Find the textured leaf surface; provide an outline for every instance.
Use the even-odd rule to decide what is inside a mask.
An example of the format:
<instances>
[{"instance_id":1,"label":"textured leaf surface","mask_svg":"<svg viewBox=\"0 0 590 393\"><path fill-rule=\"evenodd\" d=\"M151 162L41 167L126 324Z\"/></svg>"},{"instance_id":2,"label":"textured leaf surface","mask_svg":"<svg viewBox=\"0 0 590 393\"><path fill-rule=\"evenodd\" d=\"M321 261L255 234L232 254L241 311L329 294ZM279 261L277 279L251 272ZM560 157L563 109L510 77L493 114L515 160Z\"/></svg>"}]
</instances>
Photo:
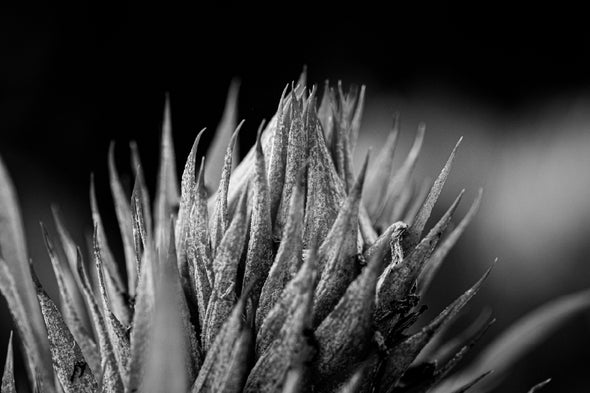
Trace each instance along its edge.
<instances>
[{"instance_id":1,"label":"textured leaf surface","mask_svg":"<svg viewBox=\"0 0 590 393\"><path fill-rule=\"evenodd\" d=\"M33 272L33 278L36 284L37 294L47 330L54 370L62 388L66 393L82 392L89 393L98 391L98 385L93 374L93 370L90 369L83 356L81 350L70 331L66 325L56 305L44 290Z\"/></svg>"},{"instance_id":2,"label":"textured leaf surface","mask_svg":"<svg viewBox=\"0 0 590 393\"><path fill-rule=\"evenodd\" d=\"M241 298L234 307L230 315L222 326L206 356L195 382L191 390L192 393L209 392L220 392L221 387L225 385L226 380L230 380L234 381L245 378L247 372L244 362L240 363L235 360L244 360L243 356L247 350L248 345L248 341L245 337L249 333L246 327L242 316L245 310L245 299ZM241 389L228 389L235 388L235 384L227 388L228 393L233 391L238 393Z\"/></svg>"},{"instance_id":3,"label":"textured leaf surface","mask_svg":"<svg viewBox=\"0 0 590 393\"><path fill-rule=\"evenodd\" d=\"M206 352L214 341L217 334L234 307L236 296L236 286L238 266L240 260L246 237L247 225L247 209L246 200L247 191L243 195L231 224L220 243L213 263L214 273L214 282L212 291L206 313L204 330L202 337L203 346Z\"/></svg>"},{"instance_id":4,"label":"textured leaf surface","mask_svg":"<svg viewBox=\"0 0 590 393\"><path fill-rule=\"evenodd\" d=\"M302 236L304 205L304 183L302 179L304 172L299 172L299 180L295 186L291 199L286 225L280 245L277 253L261 291L261 297L256 315L256 327L259 328L262 324L264 319L273 307L276 302L280 297L284 287L294 274L299 266L302 259Z\"/></svg>"}]
</instances>

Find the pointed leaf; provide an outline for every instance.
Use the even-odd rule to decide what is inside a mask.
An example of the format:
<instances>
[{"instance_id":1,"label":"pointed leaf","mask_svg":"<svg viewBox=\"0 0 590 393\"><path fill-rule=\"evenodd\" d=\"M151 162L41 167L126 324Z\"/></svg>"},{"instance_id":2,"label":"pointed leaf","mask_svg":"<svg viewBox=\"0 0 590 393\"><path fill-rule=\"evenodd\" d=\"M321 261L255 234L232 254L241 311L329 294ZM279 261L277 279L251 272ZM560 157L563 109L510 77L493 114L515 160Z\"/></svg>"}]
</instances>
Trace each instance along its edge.
<instances>
[{"instance_id":1,"label":"pointed leaf","mask_svg":"<svg viewBox=\"0 0 590 393\"><path fill-rule=\"evenodd\" d=\"M190 215L196 196L197 189L196 178L196 155L199 141L205 129L202 129L195 139L185 165L181 180L181 190L180 205L175 230L175 237L177 242L176 247L178 254L178 269L181 275L183 282L183 286L189 286L191 281L187 257L187 238L189 235Z\"/></svg>"},{"instance_id":2,"label":"pointed leaf","mask_svg":"<svg viewBox=\"0 0 590 393\"><path fill-rule=\"evenodd\" d=\"M281 97L277 113L277 123L276 130L273 136L272 141L270 157L268 164L268 177L271 211L271 222L274 224L283 192L283 188L285 181L285 172L287 157L288 137L291 124L291 111L290 107L291 103L286 103L286 97L285 96L288 86L286 86Z\"/></svg>"},{"instance_id":3,"label":"pointed leaf","mask_svg":"<svg viewBox=\"0 0 590 393\"><path fill-rule=\"evenodd\" d=\"M229 224L228 199L228 193L232 164L232 153L235 146L238 134L244 122L243 120L237 127L232 136L226 149L223 168L221 175L221 179L215 197L215 207L211 223L211 241L214 254L222 239Z\"/></svg>"},{"instance_id":4,"label":"pointed leaf","mask_svg":"<svg viewBox=\"0 0 590 393\"><path fill-rule=\"evenodd\" d=\"M145 381L146 370L149 357L149 346L151 342L151 333L153 329L153 318L155 313L154 309L156 300L154 282L155 247L150 244L145 250L139 276L138 288L136 294L137 298L133 320L130 341L130 364L128 384L128 391L132 393L142 391L142 386Z\"/></svg>"},{"instance_id":5,"label":"pointed leaf","mask_svg":"<svg viewBox=\"0 0 590 393\"><path fill-rule=\"evenodd\" d=\"M418 212L413 222L408 231L408 235L407 239L408 243L411 247L419 242L423 230L434 206L440 194L450 172L452 164L458 148L463 138L460 138L451 153L446 163L438 177L432 186L428 195L424 203Z\"/></svg>"},{"instance_id":6,"label":"pointed leaf","mask_svg":"<svg viewBox=\"0 0 590 393\"><path fill-rule=\"evenodd\" d=\"M289 204L300 170L304 166L308 156L308 131L304 124L303 101L294 97L295 93L293 92L291 97L292 101L290 107L290 116L291 120L290 125L287 145L287 152L284 182L281 199L278 212L275 223L276 228L275 232L279 237L286 223L289 208Z\"/></svg>"},{"instance_id":7,"label":"pointed leaf","mask_svg":"<svg viewBox=\"0 0 590 393\"><path fill-rule=\"evenodd\" d=\"M81 322L88 322L88 317L82 295L79 288L75 274L76 268L76 245L64 225L59 210L56 206L52 206L52 212L56 228L58 232L63 253L58 252L49 239L49 235L45 227L41 222L41 226L50 258L58 264L65 288L64 289L69 293L68 298L72 311L77 315L74 318ZM70 312L65 300L62 298L62 311L67 322L69 322L72 316L68 315Z\"/></svg>"},{"instance_id":8,"label":"pointed leaf","mask_svg":"<svg viewBox=\"0 0 590 393\"><path fill-rule=\"evenodd\" d=\"M125 286L121 277L113 255L109 247L97 203L93 176L91 176L90 193L91 208L94 226L96 227L98 241L103 255L103 260L107 273L105 277L107 289L115 312L118 318L128 324L130 319L129 312L125 296ZM71 253L75 249L75 244L71 241L62 236L62 242L68 243L68 246L70 258L76 258L69 263L77 264L77 256ZM71 270L76 271L77 267Z\"/></svg>"},{"instance_id":9,"label":"pointed leaf","mask_svg":"<svg viewBox=\"0 0 590 393\"><path fill-rule=\"evenodd\" d=\"M462 386L457 389L452 391L452 393L465 393L468 391L479 382L487 376L491 374L492 372L493 371L489 371L487 372L482 374L478 376L471 381Z\"/></svg>"},{"instance_id":10,"label":"pointed leaf","mask_svg":"<svg viewBox=\"0 0 590 393\"><path fill-rule=\"evenodd\" d=\"M310 148L308 170L306 207L305 214L304 245L309 245L313 239L321 244L335 221L341 206L346 196L344 186L337 173L329 152L321 129L316 122L316 126L310 130Z\"/></svg>"},{"instance_id":11,"label":"pointed leaf","mask_svg":"<svg viewBox=\"0 0 590 393\"><path fill-rule=\"evenodd\" d=\"M282 390L286 375L290 369L310 360L314 353L306 333L311 327L312 298L313 294L313 284L309 285L313 278L303 277L307 281L307 288L302 288L299 293L294 294L293 302L289 306L286 317L276 340L274 340L268 349L262 353L251 372L243 392L274 392ZM305 285L305 282L299 282L299 285Z\"/></svg>"},{"instance_id":12,"label":"pointed leaf","mask_svg":"<svg viewBox=\"0 0 590 393\"><path fill-rule=\"evenodd\" d=\"M318 325L332 309L358 273L358 266L356 262L357 251L358 215L364 179L368 163L369 155L367 154L363 166L354 186L343 205L333 226L319 249L319 261L320 279L315 292L314 303L314 326Z\"/></svg>"},{"instance_id":13,"label":"pointed leaf","mask_svg":"<svg viewBox=\"0 0 590 393\"><path fill-rule=\"evenodd\" d=\"M47 330L54 370L63 390L65 393L90 392L98 392L98 385L93 374L93 370L90 369L83 356L81 350L64 321L56 305L43 289L34 272L30 271L36 284L37 294Z\"/></svg>"},{"instance_id":14,"label":"pointed leaf","mask_svg":"<svg viewBox=\"0 0 590 393\"><path fill-rule=\"evenodd\" d=\"M168 233L170 218L175 217L179 204L178 185L174 147L172 137L170 107L170 98L166 96L164 115L163 121L159 172L156 193L154 219L155 217L155 239L158 252L166 254L169 237Z\"/></svg>"},{"instance_id":15,"label":"pointed leaf","mask_svg":"<svg viewBox=\"0 0 590 393\"><path fill-rule=\"evenodd\" d=\"M215 277L212 291L207 309L203 334L202 339L203 346L206 352L209 350L224 322L228 317L234 307L236 296L236 288L238 265L239 264L247 233L247 190L242 197L231 224L220 243L213 264Z\"/></svg>"},{"instance_id":16,"label":"pointed leaf","mask_svg":"<svg viewBox=\"0 0 590 393\"><path fill-rule=\"evenodd\" d=\"M304 184L303 180L304 172L299 172L299 179L294 188L291 198L290 205L285 228L277 254L262 288L261 293L260 300L256 314L256 329L260 328L265 318L280 297L286 284L292 277L296 273L302 259L302 236L304 205Z\"/></svg>"},{"instance_id":17,"label":"pointed leaf","mask_svg":"<svg viewBox=\"0 0 590 393\"><path fill-rule=\"evenodd\" d=\"M26 249L25 238L16 192L2 160L0 158L0 253L5 265L13 278L16 291L9 301L20 303L10 305L11 308L19 308L26 317L27 333L19 331L21 338L29 349L34 359L30 359L35 366L43 381L51 381L52 374L50 353L45 328L37 299L35 294L35 290L28 271L28 258ZM3 289L4 296L9 297Z\"/></svg>"},{"instance_id":18,"label":"pointed leaf","mask_svg":"<svg viewBox=\"0 0 590 393\"><path fill-rule=\"evenodd\" d=\"M378 258L373 258L358 277L352 282L334 309L323 321L315 331L315 336L319 346L319 351L314 363L315 380L320 381L324 384L332 384L350 375L352 367L368 355L370 340L373 334L373 328L372 317L375 304L375 292L379 273L382 268L382 260Z\"/></svg>"},{"instance_id":19,"label":"pointed leaf","mask_svg":"<svg viewBox=\"0 0 590 393\"><path fill-rule=\"evenodd\" d=\"M418 287L421 294L425 293L445 258L450 250L456 243L474 217L478 210L480 205L483 191L480 189L477 196L469 210L460 222L435 250L428 263L420 274Z\"/></svg>"},{"instance_id":20,"label":"pointed leaf","mask_svg":"<svg viewBox=\"0 0 590 393\"><path fill-rule=\"evenodd\" d=\"M421 351L438 331L443 328L446 324L456 316L478 291L482 284L489 274L491 267L474 285L440 313L436 318L418 332L406 338L392 347L382 366L382 377L380 384L384 391L389 392L396 384Z\"/></svg>"},{"instance_id":21,"label":"pointed leaf","mask_svg":"<svg viewBox=\"0 0 590 393\"><path fill-rule=\"evenodd\" d=\"M271 345L279 335L281 330L288 322L289 314L294 312L301 302L307 302L311 297L317 283L317 266L316 268L317 251L313 251L311 255L306 260L298 272L281 293L280 297L268 314L259 328L256 340L256 352L257 356L262 355Z\"/></svg>"},{"instance_id":22,"label":"pointed leaf","mask_svg":"<svg viewBox=\"0 0 590 393\"><path fill-rule=\"evenodd\" d=\"M226 149L231 139L237 124L238 108L238 96L240 84L240 80L233 79L230 84L223 114L221 119L215 132L213 140L209 146L206 155L207 156L205 177L208 181L207 185L214 191L218 188L225 161ZM233 157L232 162L237 163L237 152Z\"/></svg>"},{"instance_id":23,"label":"pointed leaf","mask_svg":"<svg viewBox=\"0 0 590 393\"><path fill-rule=\"evenodd\" d=\"M102 371L102 380L99 382L105 392L110 393L121 392L124 388L119 367L109 335L105 321L98 305L94 297L88 277L82 259L81 253L78 249L77 266L77 271L81 284L82 290L88 309L93 321L95 330L98 336L98 340L101 357Z\"/></svg>"},{"instance_id":24,"label":"pointed leaf","mask_svg":"<svg viewBox=\"0 0 590 393\"><path fill-rule=\"evenodd\" d=\"M357 142L360 130L364 107L365 102L365 98L366 86L362 84L359 94L351 124L351 134L350 138L351 152L353 152Z\"/></svg>"},{"instance_id":25,"label":"pointed leaf","mask_svg":"<svg viewBox=\"0 0 590 393\"><path fill-rule=\"evenodd\" d=\"M140 158L139 151L136 143L133 140L130 144L131 154L132 159L131 163L134 174L136 180L137 186L141 191L141 201L145 224L146 229L150 231L153 229L152 225L151 206L150 199L148 189L145 181L145 177L143 171Z\"/></svg>"},{"instance_id":26,"label":"pointed leaf","mask_svg":"<svg viewBox=\"0 0 590 393\"><path fill-rule=\"evenodd\" d=\"M254 178L252 204L252 212L249 236L248 249L246 258L244 276L242 286L242 290L252 285L250 298L254 308L258 303L258 301L262 287L268 275L273 259L272 227L271 220L269 187L267 182L265 161L260 138L261 136L262 128L260 128L258 134L257 141L255 146L256 152L256 174ZM253 313L256 309L248 308L248 312Z\"/></svg>"},{"instance_id":27,"label":"pointed leaf","mask_svg":"<svg viewBox=\"0 0 590 393\"><path fill-rule=\"evenodd\" d=\"M156 292L154 314L154 323L151 330L151 343L147 360L145 382L143 390L149 392L160 392L185 393L196 377L196 371L200 366L200 356L195 333L189 320L188 309L184 296L177 267L174 233L172 227L170 231L169 251L167 260L160 262L155 287Z\"/></svg>"},{"instance_id":28,"label":"pointed leaf","mask_svg":"<svg viewBox=\"0 0 590 393\"><path fill-rule=\"evenodd\" d=\"M111 303L107 293L104 275L104 269L103 260L99 243L96 228L95 230L93 248L94 257L98 276L99 289L103 304L103 311L104 321L117 363L123 384L127 387L129 367L130 344L126 329L116 317L113 312L111 307Z\"/></svg>"},{"instance_id":29,"label":"pointed leaf","mask_svg":"<svg viewBox=\"0 0 590 393\"><path fill-rule=\"evenodd\" d=\"M551 382L551 378L537 384L530 389L529 392L529 393L533 393L541 391L541 390Z\"/></svg>"},{"instance_id":30,"label":"pointed leaf","mask_svg":"<svg viewBox=\"0 0 590 393\"><path fill-rule=\"evenodd\" d=\"M85 359L93 372L98 376L101 372L101 366L99 350L87 328L81 320L77 310L74 305L73 298L66 285L62 267L67 264L59 259L45 226L41 223L42 231L44 236L45 242L59 288L62 307L65 311L64 318L75 340L79 345Z\"/></svg>"},{"instance_id":31,"label":"pointed leaf","mask_svg":"<svg viewBox=\"0 0 590 393\"><path fill-rule=\"evenodd\" d=\"M137 278L137 270L134 246L133 227L132 213L128 196L125 193L115 165L114 148L114 142L111 142L108 155L108 161L110 186L123 245L128 282L127 288L130 295L134 296Z\"/></svg>"},{"instance_id":32,"label":"pointed leaf","mask_svg":"<svg viewBox=\"0 0 590 393\"><path fill-rule=\"evenodd\" d=\"M579 312L590 307L590 289L560 297L534 310L520 319L491 343L487 347L465 371L455 377L449 382L450 386L456 386L472 379L477 375L481 374L483 370L494 370L494 374L483 382L482 390L494 385L506 375L514 364L537 344L557 329L567 320Z\"/></svg>"},{"instance_id":33,"label":"pointed leaf","mask_svg":"<svg viewBox=\"0 0 590 393\"><path fill-rule=\"evenodd\" d=\"M244 367L245 360L239 367L230 368L230 365L234 364L235 360L239 360L247 349L245 335L250 333L247 330L242 316L245 310L245 299L243 296L237 303L229 316L222 326L205 358L196 380L191 390L192 393L213 392L218 392L220 387L224 385L225 381L229 379L234 380L245 377L247 371Z\"/></svg>"},{"instance_id":34,"label":"pointed leaf","mask_svg":"<svg viewBox=\"0 0 590 393\"><path fill-rule=\"evenodd\" d=\"M377 310L378 319L395 311L396 303L400 302L407 296L414 285L421 271L432 253L444 231L447 227L462 197L464 190L462 191L438 222L412 252L399 263L397 258L393 259L391 263L387 266L383 274L380 278L378 286L378 312ZM389 332L382 332L386 334Z\"/></svg>"},{"instance_id":35,"label":"pointed leaf","mask_svg":"<svg viewBox=\"0 0 590 393\"><path fill-rule=\"evenodd\" d=\"M422 123L418 128L413 144L405 160L400 168L396 171L391 180L387 182L388 186L385 192L385 197L380 202L373 214L373 218L379 226L384 226L390 224L387 222L382 222L383 218L388 219L389 213L393 211L403 192L407 187L411 174L416 164L423 143L425 132L425 127Z\"/></svg>"},{"instance_id":36,"label":"pointed leaf","mask_svg":"<svg viewBox=\"0 0 590 393\"><path fill-rule=\"evenodd\" d=\"M6 353L6 360L4 364L4 369L2 378L1 389L1 393L16 393L15 381L14 379L13 356L13 344L12 346L13 338L13 334L11 330L8 346Z\"/></svg>"},{"instance_id":37,"label":"pointed leaf","mask_svg":"<svg viewBox=\"0 0 590 393\"><path fill-rule=\"evenodd\" d=\"M197 180L196 193L189 220L189 232L187 240L187 253L189 269L191 273L191 287L194 293L194 297L193 302L197 305L198 311L199 323L202 330L205 323L205 316L214 280L209 231L209 226L207 204L207 192L204 184L205 160L202 159Z\"/></svg>"}]
</instances>

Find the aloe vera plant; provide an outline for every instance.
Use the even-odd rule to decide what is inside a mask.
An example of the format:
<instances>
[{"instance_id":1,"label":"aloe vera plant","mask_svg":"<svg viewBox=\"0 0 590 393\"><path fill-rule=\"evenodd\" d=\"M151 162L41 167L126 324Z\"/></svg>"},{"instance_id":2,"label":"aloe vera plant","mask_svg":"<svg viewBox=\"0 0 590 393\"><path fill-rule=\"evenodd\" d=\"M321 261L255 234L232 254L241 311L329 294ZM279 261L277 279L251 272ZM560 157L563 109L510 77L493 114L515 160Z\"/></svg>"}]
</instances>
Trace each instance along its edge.
<instances>
[{"instance_id":1,"label":"aloe vera plant","mask_svg":"<svg viewBox=\"0 0 590 393\"><path fill-rule=\"evenodd\" d=\"M165 109L157 190L152 207L136 144L130 146L135 183L130 197L124 190L115 163L113 145L108 160L111 189L123 246L124 263L116 263L99 212L93 183L90 194L94 227L89 255L85 255L72 239L58 211L54 211L57 237L41 226L59 289L59 301L48 296L28 259L16 196L4 166L0 164L0 288L7 300L22 347L31 387L38 392L369 392L484 391L492 389L518 357L570 315L590 305L590 292L586 291L553 302L518 323L458 374L451 373L491 323L490 317L478 321L469 331L446 343L440 342L442 332L478 291L490 271L424 326L414 327L422 312L421 299L447 254L476 214L482 195L481 189L465 216L453 228L450 224L464 192L460 192L452 204L431 229L425 228L453 164L459 141L435 181L428 188L414 189L411 178L426 132L420 125L408 156L398 169L392 161L400 130L397 118L381 150L356 166L352 157L360 131L366 89L324 87L321 99L315 86L307 89L305 73L296 84L286 87L272 120L260 126L254 146L238 165L234 149L241 125L236 125L236 85L231 88L223 120L204 159L197 160L200 131L188 155L179 184L172 140L169 106ZM2 393L15 392L11 335L2 381Z\"/></svg>"}]
</instances>

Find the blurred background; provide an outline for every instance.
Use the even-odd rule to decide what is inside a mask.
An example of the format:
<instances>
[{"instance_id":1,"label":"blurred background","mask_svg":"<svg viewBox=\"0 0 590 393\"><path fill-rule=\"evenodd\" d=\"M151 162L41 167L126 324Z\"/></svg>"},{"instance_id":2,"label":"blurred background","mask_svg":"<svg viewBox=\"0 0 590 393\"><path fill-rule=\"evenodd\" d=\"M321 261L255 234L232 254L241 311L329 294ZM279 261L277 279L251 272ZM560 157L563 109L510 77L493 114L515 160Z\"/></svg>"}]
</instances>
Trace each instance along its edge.
<instances>
[{"instance_id":1,"label":"blurred background","mask_svg":"<svg viewBox=\"0 0 590 393\"><path fill-rule=\"evenodd\" d=\"M184 160L196 134L203 126L214 130L222 112L229 82L240 77L239 117L247 120L240 142L242 153L249 148L261 118L271 118L285 84L297 78L304 64L308 66L310 82L321 84L326 79L367 85L367 100L358 153L385 140L394 110L401 112L402 130L398 158L404 157L419 121L427 123L427 137L415 178L436 176L459 136L465 137L434 217L439 217L459 191L466 187L466 198L457 215L463 214L480 186L485 187L481 211L448 258L427 298L431 314L438 311L473 283L497 256L500 261L464 319L474 318L484 306L498 319L481 343L479 349L526 312L559 295L590 287L590 244L587 240L590 221L590 41L582 14L572 10L502 7L479 9L464 5L430 7L390 4L388 8L375 8L369 4L322 6L294 3L282 8L226 5L212 10L169 4L150 7L145 4L107 1L96 5L79 2L69 4L3 5L0 14L0 154L11 173L20 198L31 256L54 297L53 278L39 229L39 220L51 225L50 204L59 205L77 242L82 245L91 226L88 197L89 173L95 173L99 203L107 227L116 232L116 219L111 204L106 161L109 141L116 140L118 168L129 175L128 141L138 140L150 189L154 189L164 94L170 91L173 128L177 158ZM590 312L572 320L520 362L497 391L524 391L550 376L554 379L545 392L588 392L590 384L587 368L590 355ZM4 299L0 299L0 357L3 361L11 323ZM121 252L116 236L111 236L111 244ZM206 143L213 132L204 134Z\"/></svg>"}]
</instances>

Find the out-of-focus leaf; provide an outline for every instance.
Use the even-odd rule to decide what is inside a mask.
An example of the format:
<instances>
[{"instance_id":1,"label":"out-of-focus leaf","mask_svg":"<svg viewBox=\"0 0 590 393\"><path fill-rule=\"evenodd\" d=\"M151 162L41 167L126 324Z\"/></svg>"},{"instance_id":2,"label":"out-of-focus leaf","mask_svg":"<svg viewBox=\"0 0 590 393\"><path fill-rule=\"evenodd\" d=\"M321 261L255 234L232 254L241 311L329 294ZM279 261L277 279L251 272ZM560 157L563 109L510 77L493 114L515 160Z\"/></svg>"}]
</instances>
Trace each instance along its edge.
<instances>
[{"instance_id":1,"label":"out-of-focus leaf","mask_svg":"<svg viewBox=\"0 0 590 393\"><path fill-rule=\"evenodd\" d=\"M155 283L155 297L154 320L151 331L151 339L147 359L145 379L142 391L158 393L160 392L185 393L196 377L196 372L200 366L200 362L195 332L188 318L188 309L181 286L176 259L175 241L172 228L171 227L168 257L166 261L160 261Z\"/></svg>"},{"instance_id":2,"label":"out-of-focus leaf","mask_svg":"<svg viewBox=\"0 0 590 393\"><path fill-rule=\"evenodd\" d=\"M403 221L409 223L407 224L411 226L416 218L419 211L423 206L430 191L432 186L432 179L426 177L421 183L419 187L416 191L410 194L412 200L409 204L405 210ZM392 221L394 221L401 217L402 212L401 210L397 212L393 212Z\"/></svg>"},{"instance_id":3,"label":"out-of-focus leaf","mask_svg":"<svg viewBox=\"0 0 590 393\"><path fill-rule=\"evenodd\" d=\"M362 368L354 372L350 378L339 388L338 393L356 393L358 392L362 382L363 372Z\"/></svg>"},{"instance_id":4,"label":"out-of-focus leaf","mask_svg":"<svg viewBox=\"0 0 590 393\"><path fill-rule=\"evenodd\" d=\"M387 181L388 186L385 192L385 196L376 208L372 217L377 227L384 227L390 223L384 221L390 218L389 212L393 211L403 192L408 189L409 180L418 158L423 143L425 132L425 128L424 124L420 124L417 131L413 144L405 160L400 168L394 174L390 181Z\"/></svg>"},{"instance_id":5,"label":"out-of-focus leaf","mask_svg":"<svg viewBox=\"0 0 590 393\"><path fill-rule=\"evenodd\" d=\"M212 291L206 313L204 329L202 333L202 343L206 353L208 351L224 322L232 312L236 299L236 286L238 266L244 245L247 233L247 189L242 196L242 197L231 224L220 243L213 264L215 277Z\"/></svg>"},{"instance_id":6,"label":"out-of-focus leaf","mask_svg":"<svg viewBox=\"0 0 590 393\"><path fill-rule=\"evenodd\" d=\"M286 374L284 380L282 393L299 393L303 391L303 368L302 366L289 370Z\"/></svg>"},{"instance_id":7,"label":"out-of-focus leaf","mask_svg":"<svg viewBox=\"0 0 590 393\"><path fill-rule=\"evenodd\" d=\"M349 191L352 186L353 181L352 166L352 150L350 141L351 125L353 111L357 98L358 87L354 84L345 95L344 94L341 81L338 81L337 99L332 102L332 109L334 113L334 131L332 135L331 151L336 170L343 182L345 190Z\"/></svg>"},{"instance_id":8,"label":"out-of-focus leaf","mask_svg":"<svg viewBox=\"0 0 590 393\"><path fill-rule=\"evenodd\" d=\"M318 110L318 120L320 121L323 131L323 135L328 145L331 146L333 133L334 123L334 114L332 108L332 104L335 100L335 94L334 89L330 87L329 80L325 80L322 97L320 103Z\"/></svg>"},{"instance_id":9,"label":"out-of-focus leaf","mask_svg":"<svg viewBox=\"0 0 590 393\"><path fill-rule=\"evenodd\" d=\"M494 374L479 385L478 391L488 391L504 377L515 363L538 343L544 339L575 314L590 307L590 290L586 290L561 297L542 306L523 317L486 347L468 368L448 381L442 388L458 386L489 370L494 370Z\"/></svg>"},{"instance_id":10,"label":"out-of-focus leaf","mask_svg":"<svg viewBox=\"0 0 590 393\"><path fill-rule=\"evenodd\" d=\"M530 389L529 392L529 393L533 393L541 391L541 390L551 382L551 378L537 384Z\"/></svg>"},{"instance_id":11,"label":"out-of-focus leaf","mask_svg":"<svg viewBox=\"0 0 590 393\"><path fill-rule=\"evenodd\" d=\"M6 354L6 359L4 365L2 380L1 385L1 393L16 393L15 381L14 378L13 355L13 344L12 346L13 339L13 335L12 331L11 331L7 349Z\"/></svg>"},{"instance_id":12,"label":"out-of-focus leaf","mask_svg":"<svg viewBox=\"0 0 590 393\"><path fill-rule=\"evenodd\" d=\"M428 263L424 268L419 277L418 288L421 294L425 293L448 253L463 233L477 212L480 205L483 191L480 189L477 196L469 210L460 222L442 242L433 253Z\"/></svg>"},{"instance_id":13,"label":"out-of-focus leaf","mask_svg":"<svg viewBox=\"0 0 590 393\"><path fill-rule=\"evenodd\" d=\"M13 279L15 293L7 301L15 303L9 306L14 309L19 308L26 319L21 320L27 325L26 332L19 330L19 334L30 352L30 365L35 367L43 381L52 381L52 375L50 351L43 320L33 284L29 272L25 238L15 189L2 160L0 158L0 252L3 262ZM32 369L29 369L29 375L32 379ZM8 299L8 295L3 289L2 291ZM48 389L54 390L49 385Z\"/></svg>"},{"instance_id":14,"label":"out-of-focus leaf","mask_svg":"<svg viewBox=\"0 0 590 393\"><path fill-rule=\"evenodd\" d=\"M179 203L178 184L176 169L176 164L171 126L170 99L167 94L163 120L160 159L160 165L159 169L154 210L155 228L155 241L158 252L166 256L169 237L168 235L170 218L176 216Z\"/></svg>"},{"instance_id":15,"label":"out-of-focus leaf","mask_svg":"<svg viewBox=\"0 0 590 393\"><path fill-rule=\"evenodd\" d=\"M98 392L98 385L92 372L84 358L81 350L70 331L66 325L56 305L44 290L31 267L31 273L36 286L37 294L47 330L54 370L63 390L65 393L92 392Z\"/></svg>"},{"instance_id":16,"label":"out-of-focus leaf","mask_svg":"<svg viewBox=\"0 0 590 393\"><path fill-rule=\"evenodd\" d=\"M478 376L471 381L460 387L452 391L452 393L465 393L468 391L479 382L487 376L491 374L494 371L488 371Z\"/></svg>"},{"instance_id":17,"label":"out-of-focus leaf","mask_svg":"<svg viewBox=\"0 0 590 393\"><path fill-rule=\"evenodd\" d=\"M151 333L153 326L154 309L156 300L155 296L154 269L156 253L155 246L148 241L148 246L145 250L141 266L137 291L137 300L134 313L130 341L130 364L128 386L128 391L132 393L142 391L142 386L145 381L146 370L149 353L149 347L151 340Z\"/></svg>"},{"instance_id":18,"label":"out-of-focus leaf","mask_svg":"<svg viewBox=\"0 0 590 393\"><path fill-rule=\"evenodd\" d=\"M376 221L376 211L380 205L382 205L386 196L388 181L393 171L393 160L399 134L399 113L395 113L393 119L393 124L385 142L373 162L367 175L366 186L367 191L365 194L364 201L372 221Z\"/></svg>"},{"instance_id":19,"label":"out-of-focus leaf","mask_svg":"<svg viewBox=\"0 0 590 393\"><path fill-rule=\"evenodd\" d=\"M224 158L228 144L237 125L238 107L238 96L240 84L240 80L234 79L230 84L223 114L215 133L213 140L209 146L206 155L207 156L205 177L207 180L207 185L210 189L215 190L219 187L219 183L225 162ZM233 154L232 162L237 165L238 159L238 153L236 149Z\"/></svg>"},{"instance_id":20,"label":"out-of-focus leaf","mask_svg":"<svg viewBox=\"0 0 590 393\"><path fill-rule=\"evenodd\" d=\"M234 170L230 179L228 191L228 205L230 212L234 211L238 201L245 188L249 185L254 175L255 164L255 149L250 149L250 150ZM268 157L271 153L272 145L271 139L275 134L277 126L277 115L275 114L269 122L262 133L261 139L264 155ZM210 214L214 209L215 198L210 198L208 205Z\"/></svg>"},{"instance_id":21,"label":"out-of-focus leaf","mask_svg":"<svg viewBox=\"0 0 590 393\"><path fill-rule=\"evenodd\" d=\"M351 124L350 143L351 149L351 153L353 153L358 139L364 109L365 99L366 86L362 84L359 94Z\"/></svg>"},{"instance_id":22,"label":"out-of-focus leaf","mask_svg":"<svg viewBox=\"0 0 590 393\"><path fill-rule=\"evenodd\" d=\"M223 168L221 174L221 179L215 197L215 206L210 224L211 242L213 252L217 249L222 239L229 224L228 199L228 193L232 164L232 155L236 142L238 134L244 122L243 120L237 127L232 136L228 144L226 149Z\"/></svg>"},{"instance_id":23,"label":"out-of-focus leaf","mask_svg":"<svg viewBox=\"0 0 590 393\"><path fill-rule=\"evenodd\" d=\"M425 393L429 391L434 387L454 369L494 322L494 319L485 325L472 337L468 341L461 344L453 355L448 360L438 359L435 362L436 366L434 371L431 376L426 377L416 383L416 386L412 389L412 393ZM438 364L440 363L444 363L440 366Z\"/></svg>"}]
</instances>

